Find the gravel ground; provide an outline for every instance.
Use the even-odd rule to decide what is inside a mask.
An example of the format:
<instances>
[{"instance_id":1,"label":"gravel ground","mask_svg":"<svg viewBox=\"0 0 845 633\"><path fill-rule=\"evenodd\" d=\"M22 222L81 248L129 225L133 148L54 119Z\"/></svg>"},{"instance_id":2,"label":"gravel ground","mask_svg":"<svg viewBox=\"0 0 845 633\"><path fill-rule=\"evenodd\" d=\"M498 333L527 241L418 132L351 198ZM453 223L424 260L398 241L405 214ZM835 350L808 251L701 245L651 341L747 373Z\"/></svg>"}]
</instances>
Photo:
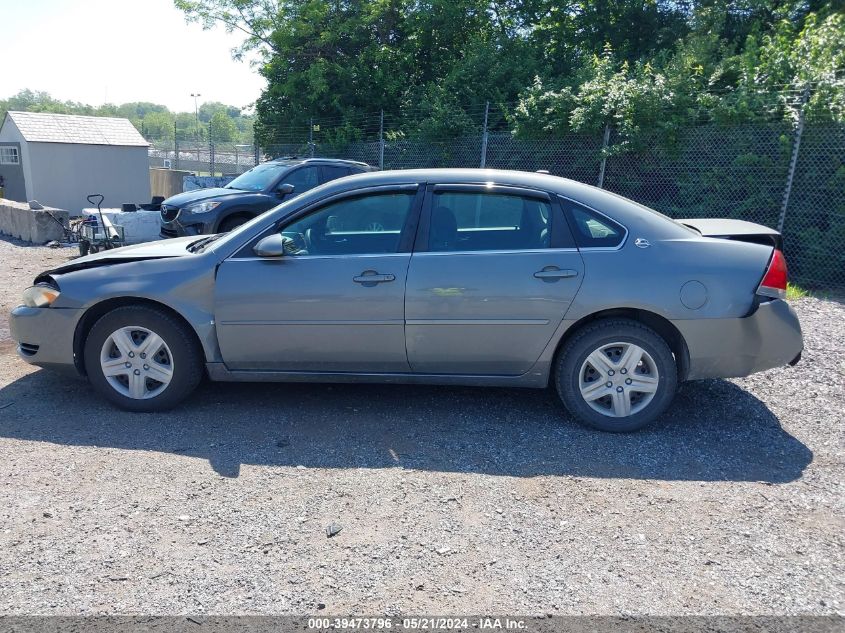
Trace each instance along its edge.
<instances>
[{"instance_id":1,"label":"gravel ground","mask_svg":"<svg viewBox=\"0 0 845 633\"><path fill-rule=\"evenodd\" d=\"M738 380L684 384L670 413L656 426L634 435L614 436L587 430L570 421L549 391L382 386L281 385L204 385L186 405L164 415L123 414L94 397L84 381L34 369L15 357L6 326L7 314L35 273L74 254L0 240L0 614L194 613L329 614L515 613L526 614L845 614L842 409L845 399L845 305L807 298L796 303L808 346L801 364ZM330 522L343 527L332 539L325 535Z\"/></svg>"}]
</instances>

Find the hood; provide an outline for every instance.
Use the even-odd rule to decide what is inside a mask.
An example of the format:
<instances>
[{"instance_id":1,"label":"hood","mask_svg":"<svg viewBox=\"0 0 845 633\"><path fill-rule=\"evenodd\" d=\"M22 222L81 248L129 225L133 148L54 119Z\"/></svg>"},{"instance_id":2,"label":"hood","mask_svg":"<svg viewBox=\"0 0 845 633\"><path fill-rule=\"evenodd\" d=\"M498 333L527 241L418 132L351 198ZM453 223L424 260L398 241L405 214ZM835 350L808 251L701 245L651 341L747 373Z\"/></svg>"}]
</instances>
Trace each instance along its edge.
<instances>
[{"instance_id":1,"label":"hood","mask_svg":"<svg viewBox=\"0 0 845 633\"><path fill-rule=\"evenodd\" d=\"M150 242L108 250L78 258L38 275L63 274L79 270L94 268L102 266L143 260L178 257L192 254L187 249L190 243L202 240L202 236L188 236L184 237Z\"/></svg>"},{"instance_id":2,"label":"hood","mask_svg":"<svg viewBox=\"0 0 845 633\"><path fill-rule=\"evenodd\" d=\"M162 204L181 208L189 204L214 198L237 195L242 195L245 193L255 193L236 189L218 188L210 188L206 189L200 189L181 193L164 200Z\"/></svg>"}]
</instances>

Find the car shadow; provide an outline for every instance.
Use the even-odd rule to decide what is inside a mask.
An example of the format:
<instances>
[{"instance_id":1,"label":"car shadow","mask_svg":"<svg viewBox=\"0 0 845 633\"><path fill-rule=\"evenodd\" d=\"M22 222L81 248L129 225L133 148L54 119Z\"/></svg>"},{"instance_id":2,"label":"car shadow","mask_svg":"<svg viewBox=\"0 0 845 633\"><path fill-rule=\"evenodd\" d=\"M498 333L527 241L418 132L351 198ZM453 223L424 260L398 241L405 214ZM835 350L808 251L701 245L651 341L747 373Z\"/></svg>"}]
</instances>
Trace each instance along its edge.
<instances>
[{"instance_id":1,"label":"car shadow","mask_svg":"<svg viewBox=\"0 0 845 633\"><path fill-rule=\"evenodd\" d=\"M207 459L214 470L225 477L237 477L242 464L320 468L395 468L526 477L559 476L672 480L789 482L799 478L812 459L812 451L785 430L764 403L729 381L715 380L683 384L669 412L656 424L635 434L608 434L581 427L565 412L551 390L368 385L204 383L188 401L173 411L159 414L126 413L113 408L94 393L86 381L39 369L0 389L0 437L77 446L94 446L143 451L157 451Z\"/></svg>"}]
</instances>

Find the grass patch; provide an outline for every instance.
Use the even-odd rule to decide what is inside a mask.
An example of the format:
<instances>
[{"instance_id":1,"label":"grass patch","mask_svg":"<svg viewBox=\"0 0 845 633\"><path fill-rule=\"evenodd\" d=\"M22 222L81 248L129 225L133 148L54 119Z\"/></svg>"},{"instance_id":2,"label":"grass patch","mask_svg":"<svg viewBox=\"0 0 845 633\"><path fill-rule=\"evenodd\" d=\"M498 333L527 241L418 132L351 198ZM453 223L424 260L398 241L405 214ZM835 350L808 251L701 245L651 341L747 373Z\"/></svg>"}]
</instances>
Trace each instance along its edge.
<instances>
[{"instance_id":1,"label":"grass patch","mask_svg":"<svg viewBox=\"0 0 845 633\"><path fill-rule=\"evenodd\" d=\"M810 292L792 283L788 283L787 288L786 296L787 300L795 300L811 296Z\"/></svg>"}]
</instances>

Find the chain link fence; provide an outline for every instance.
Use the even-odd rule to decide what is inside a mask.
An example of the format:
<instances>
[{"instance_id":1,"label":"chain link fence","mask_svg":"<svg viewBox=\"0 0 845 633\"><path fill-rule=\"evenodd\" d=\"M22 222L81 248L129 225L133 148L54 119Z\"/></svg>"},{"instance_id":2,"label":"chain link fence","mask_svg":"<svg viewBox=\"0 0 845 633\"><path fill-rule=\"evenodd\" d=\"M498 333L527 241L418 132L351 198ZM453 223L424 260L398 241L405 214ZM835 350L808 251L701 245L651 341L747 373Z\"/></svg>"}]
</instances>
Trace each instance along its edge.
<instances>
[{"instance_id":1,"label":"chain link fence","mask_svg":"<svg viewBox=\"0 0 845 633\"><path fill-rule=\"evenodd\" d=\"M150 141L149 158L151 168L162 168L187 171L202 175L221 175L236 176L250 169L264 159L255 146L250 144L214 143L203 143L179 141Z\"/></svg>"},{"instance_id":2,"label":"chain link fence","mask_svg":"<svg viewBox=\"0 0 845 633\"><path fill-rule=\"evenodd\" d=\"M156 144L150 147L150 167L168 167L208 175L235 176L261 161L282 156L317 156L358 160L387 170L435 167L480 167L541 171L603 187L675 218L720 217L746 220L782 230L792 281L812 289L845 289L845 124L802 122L797 126L782 122L759 124L693 126L670 134L659 132L641 134L634 145L610 130L596 135L572 134L559 138L528 140L499 132L437 140L390 139L382 132L377 139L348 142L340 145L309 136L303 142L279 144L260 149L249 145Z\"/></svg>"}]
</instances>

